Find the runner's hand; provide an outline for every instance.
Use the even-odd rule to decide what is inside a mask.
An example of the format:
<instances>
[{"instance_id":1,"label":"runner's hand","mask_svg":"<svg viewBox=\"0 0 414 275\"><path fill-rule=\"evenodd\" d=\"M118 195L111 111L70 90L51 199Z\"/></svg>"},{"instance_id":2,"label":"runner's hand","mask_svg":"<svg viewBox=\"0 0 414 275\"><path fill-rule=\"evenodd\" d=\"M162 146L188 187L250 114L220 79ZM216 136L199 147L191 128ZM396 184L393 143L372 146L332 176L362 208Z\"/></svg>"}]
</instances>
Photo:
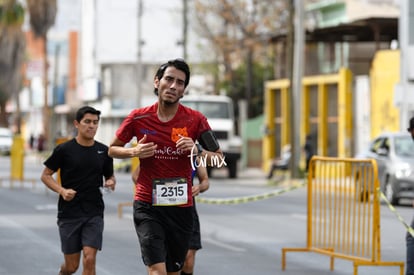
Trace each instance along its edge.
<instances>
[{"instance_id":1,"label":"runner's hand","mask_svg":"<svg viewBox=\"0 0 414 275\"><path fill-rule=\"evenodd\" d=\"M193 197L199 195L200 193L200 187L198 183L197 185L193 185L192 188L192 195Z\"/></svg>"},{"instance_id":2,"label":"runner's hand","mask_svg":"<svg viewBox=\"0 0 414 275\"><path fill-rule=\"evenodd\" d=\"M67 189L63 188L63 189L60 193L60 194L65 201L70 201L75 197L76 193L76 191L72 189Z\"/></svg>"},{"instance_id":3,"label":"runner's hand","mask_svg":"<svg viewBox=\"0 0 414 275\"><path fill-rule=\"evenodd\" d=\"M144 135L144 137L138 141L138 142L137 146L131 148L133 156L140 158L147 158L153 156L157 147L157 146L154 142L150 142L146 143L145 142L147 138L147 135Z\"/></svg>"},{"instance_id":4,"label":"runner's hand","mask_svg":"<svg viewBox=\"0 0 414 275\"><path fill-rule=\"evenodd\" d=\"M107 179L106 178L104 185L104 187L110 188L113 192L115 189L116 182L115 177L111 177Z\"/></svg>"},{"instance_id":5,"label":"runner's hand","mask_svg":"<svg viewBox=\"0 0 414 275\"><path fill-rule=\"evenodd\" d=\"M194 147L195 149L195 144L192 138L179 135L181 137L177 140L176 145L176 147L184 151L189 151L193 150Z\"/></svg>"}]
</instances>

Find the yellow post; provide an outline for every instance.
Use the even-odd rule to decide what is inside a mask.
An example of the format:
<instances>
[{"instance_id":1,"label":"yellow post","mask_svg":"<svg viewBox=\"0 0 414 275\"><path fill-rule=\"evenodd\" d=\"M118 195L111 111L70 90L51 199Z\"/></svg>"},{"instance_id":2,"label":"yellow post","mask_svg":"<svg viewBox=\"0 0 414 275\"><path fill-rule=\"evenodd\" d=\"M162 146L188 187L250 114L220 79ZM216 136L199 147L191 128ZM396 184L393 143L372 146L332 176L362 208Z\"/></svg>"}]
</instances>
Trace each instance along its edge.
<instances>
[{"instance_id":1,"label":"yellow post","mask_svg":"<svg viewBox=\"0 0 414 275\"><path fill-rule=\"evenodd\" d=\"M327 85L324 83L319 83L318 86L318 142L318 150L317 155L327 156L328 131L328 124L327 120L328 116L328 94Z\"/></svg>"},{"instance_id":2,"label":"yellow post","mask_svg":"<svg viewBox=\"0 0 414 275\"><path fill-rule=\"evenodd\" d=\"M11 177L9 177L13 180L23 180L24 176L24 141L23 137L20 136L22 135L15 135L13 138L13 142L11 150L11 167L10 165L11 173Z\"/></svg>"},{"instance_id":3,"label":"yellow post","mask_svg":"<svg viewBox=\"0 0 414 275\"><path fill-rule=\"evenodd\" d=\"M131 159L131 174L134 173L134 172L139 165L140 165L140 161L138 157L134 157L132 158ZM138 142L137 138L135 137L134 137L131 142L131 146L133 147L137 146ZM136 189L135 188L135 183L133 186L133 192L135 198L135 193Z\"/></svg>"},{"instance_id":4,"label":"yellow post","mask_svg":"<svg viewBox=\"0 0 414 275\"><path fill-rule=\"evenodd\" d=\"M303 85L302 88L302 98L301 119L302 120L301 127L301 140L302 144L304 144L306 135L309 134L311 129L310 124L310 97L309 92L310 94L310 89L308 85Z\"/></svg>"},{"instance_id":5,"label":"yellow post","mask_svg":"<svg viewBox=\"0 0 414 275\"><path fill-rule=\"evenodd\" d=\"M263 152L262 154L263 164L262 168L267 171L273 158L275 157L276 135L280 135L280 146L290 143L290 133L288 125L289 125L289 95L288 97L290 82L288 79L280 79L282 80L266 81L265 88L265 101L264 105L265 121L265 125L266 129L264 138L263 139ZM280 133L276 133L275 123L280 123L281 126ZM276 115L276 108L281 110L280 116L277 122ZM276 93L280 93L280 102L276 102Z\"/></svg>"},{"instance_id":6,"label":"yellow post","mask_svg":"<svg viewBox=\"0 0 414 275\"><path fill-rule=\"evenodd\" d=\"M352 74L349 69L342 68L339 72L338 93L338 157L350 157L352 154L351 142L352 138L352 79Z\"/></svg>"},{"instance_id":7,"label":"yellow post","mask_svg":"<svg viewBox=\"0 0 414 275\"><path fill-rule=\"evenodd\" d=\"M134 157L132 158L131 159L131 172L132 174L134 170L138 167L139 163L139 158L135 157ZM138 142L136 137L135 137L131 140L130 144L132 148L133 147L137 146Z\"/></svg>"},{"instance_id":8,"label":"yellow post","mask_svg":"<svg viewBox=\"0 0 414 275\"><path fill-rule=\"evenodd\" d=\"M280 148L281 148L286 145L291 143L290 132L291 125L290 110L291 107L289 95L290 93L290 87L283 87L280 92L281 92L281 101L279 107L281 110L281 141Z\"/></svg>"},{"instance_id":9,"label":"yellow post","mask_svg":"<svg viewBox=\"0 0 414 275\"><path fill-rule=\"evenodd\" d=\"M274 155L275 131L274 119L275 115L275 96L274 92L269 84L265 88L265 100L264 104L265 114L265 125L266 129L262 147L262 153L263 151L262 157L263 161L262 162L262 169L266 171L268 170L269 164Z\"/></svg>"},{"instance_id":10,"label":"yellow post","mask_svg":"<svg viewBox=\"0 0 414 275\"><path fill-rule=\"evenodd\" d=\"M310 120L310 90L309 86L303 84L302 87L302 99L301 118L301 122L302 120L301 127L300 137L301 143L301 147L302 149L306 141L306 136L311 133ZM304 154L301 154L300 166L305 170L306 164L306 158Z\"/></svg>"},{"instance_id":11,"label":"yellow post","mask_svg":"<svg viewBox=\"0 0 414 275\"><path fill-rule=\"evenodd\" d=\"M131 173L138 167L140 162L139 159L140 158L135 157L133 158L131 158Z\"/></svg>"}]
</instances>

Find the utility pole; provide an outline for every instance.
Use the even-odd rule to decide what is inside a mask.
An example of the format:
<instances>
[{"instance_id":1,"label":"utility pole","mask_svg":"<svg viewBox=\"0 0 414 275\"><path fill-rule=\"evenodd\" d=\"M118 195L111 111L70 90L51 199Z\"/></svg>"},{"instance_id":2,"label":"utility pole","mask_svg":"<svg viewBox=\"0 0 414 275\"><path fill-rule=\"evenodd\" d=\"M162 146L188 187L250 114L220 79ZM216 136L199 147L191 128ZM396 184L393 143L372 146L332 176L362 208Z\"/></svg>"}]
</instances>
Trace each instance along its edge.
<instances>
[{"instance_id":1,"label":"utility pole","mask_svg":"<svg viewBox=\"0 0 414 275\"><path fill-rule=\"evenodd\" d=\"M183 6L183 26L182 31L183 29L182 37L183 55L184 60L187 60L188 56L187 47L188 26L188 1L186 0L182 0Z\"/></svg>"},{"instance_id":2,"label":"utility pole","mask_svg":"<svg viewBox=\"0 0 414 275\"><path fill-rule=\"evenodd\" d=\"M59 71L60 53L61 47L59 43L55 46L54 53L54 67L52 95L52 111L54 109L57 104L57 95L59 83ZM57 123L57 114L53 111L51 112L50 135L52 139L53 144L57 144L55 138L58 138L57 134L58 130Z\"/></svg>"},{"instance_id":3,"label":"utility pole","mask_svg":"<svg viewBox=\"0 0 414 275\"><path fill-rule=\"evenodd\" d=\"M291 37L294 37L292 62L293 66L291 67L290 86L291 90L290 95L291 136L290 135L291 142L292 157L291 158L291 174L292 178L299 178L299 164L301 152L300 135L300 118L301 100L302 86L303 65L304 53L303 55L304 44L303 9L303 0L291 0L290 4L291 6L291 26Z\"/></svg>"},{"instance_id":4,"label":"utility pole","mask_svg":"<svg viewBox=\"0 0 414 275\"><path fill-rule=\"evenodd\" d=\"M137 93L137 101L138 107L141 107L142 101L141 103L142 97L142 80L143 82L142 75L142 25L142 17L143 11L142 0L139 0L138 4L137 5L137 65L137 75L136 79Z\"/></svg>"},{"instance_id":5,"label":"utility pole","mask_svg":"<svg viewBox=\"0 0 414 275\"><path fill-rule=\"evenodd\" d=\"M414 95L413 91L414 87L414 68L411 61L414 57L414 36L411 27L411 23L414 18L412 11L414 7L414 2L411 0L402 0L400 3L399 34L400 62L400 78L399 83L395 86L394 97L396 106L400 108L400 130L405 132L409 120L414 113Z\"/></svg>"}]
</instances>

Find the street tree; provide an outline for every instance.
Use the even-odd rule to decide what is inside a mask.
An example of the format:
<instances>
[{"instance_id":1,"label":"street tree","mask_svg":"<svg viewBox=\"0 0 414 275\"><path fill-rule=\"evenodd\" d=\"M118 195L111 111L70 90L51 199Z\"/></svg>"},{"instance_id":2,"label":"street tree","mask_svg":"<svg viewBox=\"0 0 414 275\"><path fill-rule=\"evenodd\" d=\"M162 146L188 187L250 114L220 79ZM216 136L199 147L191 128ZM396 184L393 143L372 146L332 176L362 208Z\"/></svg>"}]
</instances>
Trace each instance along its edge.
<instances>
[{"instance_id":1,"label":"street tree","mask_svg":"<svg viewBox=\"0 0 414 275\"><path fill-rule=\"evenodd\" d=\"M24 21L24 8L17 0L2 0L0 3L0 126L7 127L9 126L8 116L6 112L6 104L13 96L17 105L15 116L17 120L18 132L20 132L20 109L18 97L22 86L22 65L24 61L25 45L25 38L22 29L22 25Z\"/></svg>"},{"instance_id":2,"label":"street tree","mask_svg":"<svg viewBox=\"0 0 414 275\"><path fill-rule=\"evenodd\" d=\"M55 20L57 12L57 4L56 0L27 0L27 2L30 18L30 25L35 37L43 40L43 55L44 59L43 74L44 98L43 115L43 133L47 140L50 145L50 141L51 143L50 123L51 110L48 104L48 61L47 54L48 30L55 24Z\"/></svg>"},{"instance_id":3,"label":"street tree","mask_svg":"<svg viewBox=\"0 0 414 275\"><path fill-rule=\"evenodd\" d=\"M255 62L261 67L264 66L271 68L273 64L271 48L269 42L271 36L286 31L289 15L287 11L288 1L284 0L195 0L196 17L198 24L198 33L209 41L209 46L214 50L218 60L217 61L223 68L221 73L225 76L220 81L227 83L228 94L237 100L242 98L251 103L255 95L263 98L263 87L256 91L254 75ZM235 72L245 63L243 71L245 70L244 85L240 85L240 81L239 74ZM258 114L252 112L253 108L248 108L248 117L252 117ZM268 75L269 79L273 75Z\"/></svg>"}]
</instances>

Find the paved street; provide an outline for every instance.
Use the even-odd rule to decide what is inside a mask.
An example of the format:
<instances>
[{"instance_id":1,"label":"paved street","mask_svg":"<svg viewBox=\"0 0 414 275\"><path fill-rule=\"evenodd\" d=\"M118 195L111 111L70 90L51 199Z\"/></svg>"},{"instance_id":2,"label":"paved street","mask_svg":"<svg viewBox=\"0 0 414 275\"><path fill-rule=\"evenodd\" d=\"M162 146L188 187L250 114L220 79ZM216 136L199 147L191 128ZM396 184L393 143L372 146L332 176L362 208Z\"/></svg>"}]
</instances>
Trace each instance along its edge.
<instances>
[{"instance_id":1,"label":"paved street","mask_svg":"<svg viewBox=\"0 0 414 275\"><path fill-rule=\"evenodd\" d=\"M226 205L199 203L198 207L201 219L203 248L197 255L196 274L206 275L215 274L239 274L243 275L258 274L275 274L294 275L301 274L320 275L329 274L340 275L353 274L352 262L339 259L335 260L335 270L331 272L329 268L329 257L313 253L287 253L287 271L281 272L281 248L286 247L304 247L306 243L306 188L302 187L282 194L278 196L247 203L238 203ZM60 251L56 222L56 194L49 191L37 180L34 187L30 181L24 183L23 187L16 181L12 189L8 180L3 180L0 190L0 274L30 275L34 274L51 275L56 274L62 259ZM117 211L119 202L131 201L132 187L129 174L119 173L117 191L105 195L106 205L104 243L103 250L98 254L97 265L97 275L147 274L141 261L137 238L132 223L130 206L124 208L123 217L119 219ZM235 198L272 192L282 187L267 184L264 174L257 170L249 169L241 172L239 179L232 180L225 178L224 172L218 171L211 180L210 190L203 194L203 198ZM404 228L387 206L381 205L382 261L404 261L405 253ZM399 274L398 267L359 267L359 275L388 275ZM42 168L40 161L30 156L25 162L25 178L38 179ZM0 161L0 173L4 179L9 173L10 159L2 157ZM413 210L409 205L396 207L406 221L410 221Z\"/></svg>"}]
</instances>

